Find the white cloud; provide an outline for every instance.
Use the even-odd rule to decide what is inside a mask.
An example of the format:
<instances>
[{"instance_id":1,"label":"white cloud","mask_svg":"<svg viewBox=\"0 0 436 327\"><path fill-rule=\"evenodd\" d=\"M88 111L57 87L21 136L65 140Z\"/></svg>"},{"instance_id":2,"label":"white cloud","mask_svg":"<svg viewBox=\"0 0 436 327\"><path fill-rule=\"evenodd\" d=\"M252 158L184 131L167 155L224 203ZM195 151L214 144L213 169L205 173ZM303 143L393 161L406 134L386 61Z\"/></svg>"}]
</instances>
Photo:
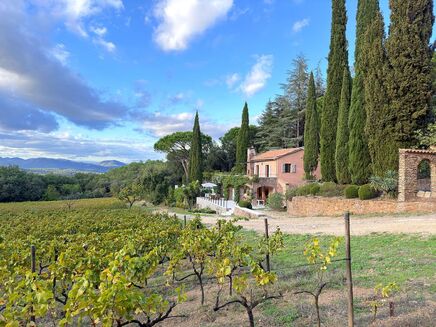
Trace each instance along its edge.
<instances>
[{"instance_id":1,"label":"white cloud","mask_svg":"<svg viewBox=\"0 0 436 327\"><path fill-rule=\"evenodd\" d=\"M57 44L56 45L56 46L49 51L49 54L56 59L63 65L67 65L66 64L70 55L70 52L67 51L65 45L61 43Z\"/></svg>"},{"instance_id":2,"label":"white cloud","mask_svg":"<svg viewBox=\"0 0 436 327\"><path fill-rule=\"evenodd\" d=\"M234 73L229 75L226 77L226 83L228 87L229 88L233 88L236 83L240 81L240 75L238 73Z\"/></svg>"},{"instance_id":3,"label":"white cloud","mask_svg":"<svg viewBox=\"0 0 436 327\"><path fill-rule=\"evenodd\" d=\"M201 34L216 23L220 19L224 18L233 6L233 0L159 0L154 9L154 16L159 20L159 24L155 30L154 35L155 42L165 51L183 50L187 48L189 43L196 36Z\"/></svg>"},{"instance_id":4,"label":"white cloud","mask_svg":"<svg viewBox=\"0 0 436 327\"><path fill-rule=\"evenodd\" d=\"M107 32L107 28L103 27L99 27L91 26L90 30L95 34L98 36L103 37Z\"/></svg>"},{"instance_id":5,"label":"white cloud","mask_svg":"<svg viewBox=\"0 0 436 327\"><path fill-rule=\"evenodd\" d=\"M301 31L306 27L309 25L310 21L308 18L305 18L301 20L295 22L292 27L292 31L295 33L299 33Z\"/></svg>"},{"instance_id":6,"label":"white cloud","mask_svg":"<svg viewBox=\"0 0 436 327\"><path fill-rule=\"evenodd\" d=\"M101 38L97 38L92 41L96 44L99 45L104 48L107 52L112 53L116 50L116 48L115 44L109 41L107 41Z\"/></svg>"},{"instance_id":7,"label":"white cloud","mask_svg":"<svg viewBox=\"0 0 436 327\"><path fill-rule=\"evenodd\" d=\"M160 137L179 131L191 131L193 126L195 113L193 112L182 112L173 114L169 114L161 112L154 112L156 113L144 115L143 119L142 130L150 134L154 137ZM202 131L203 132L215 138L222 136L229 128L229 124L221 124L204 117L200 112L200 123Z\"/></svg>"},{"instance_id":8,"label":"white cloud","mask_svg":"<svg viewBox=\"0 0 436 327\"><path fill-rule=\"evenodd\" d=\"M100 46L106 50L107 52L112 53L116 50L116 47L114 43L109 41L105 40L104 36L105 36L107 32L107 28L105 27L99 27L91 26L90 30L96 35L93 39L94 44L96 44Z\"/></svg>"},{"instance_id":9,"label":"white cloud","mask_svg":"<svg viewBox=\"0 0 436 327\"><path fill-rule=\"evenodd\" d=\"M242 93L247 97L251 97L262 89L263 89L266 83L271 76L273 63L273 55L262 55L257 57L257 61L253 66L250 71L245 77L242 83L239 88Z\"/></svg>"},{"instance_id":10,"label":"white cloud","mask_svg":"<svg viewBox=\"0 0 436 327\"><path fill-rule=\"evenodd\" d=\"M59 16L64 17L66 21L65 24L70 30L84 37L89 36L83 22L84 18L93 16L108 8L119 10L123 9L123 4L122 0L53 0L50 1L54 9L54 13Z\"/></svg>"}]
</instances>

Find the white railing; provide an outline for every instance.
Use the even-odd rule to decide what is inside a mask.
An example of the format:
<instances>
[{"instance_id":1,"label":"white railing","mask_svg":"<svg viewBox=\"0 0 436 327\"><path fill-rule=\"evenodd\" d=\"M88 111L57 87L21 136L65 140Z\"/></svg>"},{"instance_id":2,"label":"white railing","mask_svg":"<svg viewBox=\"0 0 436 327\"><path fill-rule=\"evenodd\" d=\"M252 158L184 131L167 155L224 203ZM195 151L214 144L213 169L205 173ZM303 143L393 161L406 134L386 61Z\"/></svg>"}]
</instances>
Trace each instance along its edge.
<instances>
[{"instance_id":1,"label":"white railing","mask_svg":"<svg viewBox=\"0 0 436 327\"><path fill-rule=\"evenodd\" d=\"M201 208L210 208L217 211L221 213L225 213L234 210L236 204L235 202L231 200L227 200L223 198L214 198L198 197L197 200L197 205Z\"/></svg>"}]
</instances>

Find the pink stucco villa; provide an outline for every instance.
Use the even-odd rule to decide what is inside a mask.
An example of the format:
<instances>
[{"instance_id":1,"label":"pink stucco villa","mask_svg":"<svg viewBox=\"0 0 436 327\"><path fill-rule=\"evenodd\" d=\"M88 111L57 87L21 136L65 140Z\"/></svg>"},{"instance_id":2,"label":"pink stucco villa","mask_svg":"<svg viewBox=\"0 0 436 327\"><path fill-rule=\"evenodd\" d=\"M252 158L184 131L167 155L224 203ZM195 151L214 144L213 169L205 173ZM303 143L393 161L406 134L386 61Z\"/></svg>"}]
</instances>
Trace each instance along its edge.
<instances>
[{"instance_id":1,"label":"pink stucco villa","mask_svg":"<svg viewBox=\"0 0 436 327\"><path fill-rule=\"evenodd\" d=\"M271 150L263 153L257 154L254 148L248 149L247 175L250 177L258 176L258 181L256 178L252 186L252 192L254 200L257 204L264 204L269 194L276 192L285 193L288 188L300 185L305 183L303 161L304 147L294 148ZM319 168L313 174L317 180L320 178L320 173Z\"/></svg>"}]
</instances>

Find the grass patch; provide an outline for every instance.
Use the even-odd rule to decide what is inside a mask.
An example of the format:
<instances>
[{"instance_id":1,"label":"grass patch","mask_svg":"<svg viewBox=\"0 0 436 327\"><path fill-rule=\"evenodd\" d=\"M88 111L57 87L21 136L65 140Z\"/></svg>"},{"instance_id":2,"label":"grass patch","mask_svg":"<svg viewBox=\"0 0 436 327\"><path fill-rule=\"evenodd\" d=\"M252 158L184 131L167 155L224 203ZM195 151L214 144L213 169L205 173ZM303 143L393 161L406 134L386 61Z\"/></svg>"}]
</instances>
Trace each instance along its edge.
<instances>
[{"instance_id":1,"label":"grass patch","mask_svg":"<svg viewBox=\"0 0 436 327\"><path fill-rule=\"evenodd\" d=\"M359 236L353 236L351 240L353 277L355 285L366 288L373 288L376 284L394 281L403 287L413 287L413 282L422 281L431 290L436 290L436 282L434 275L436 268L436 236L432 236L397 234L388 234L384 233ZM272 270L277 271L278 276L286 279L293 278L298 278L298 276L311 274L311 268L297 267L296 266L308 264L303 254L305 243L316 237L320 240L321 244L328 245L332 237L328 236L298 235L284 235L285 249L271 258ZM345 261L332 263L334 269L333 282L340 284L345 274ZM255 232L244 232L244 237L250 242L255 243L261 235ZM342 243L338 252L337 259L345 258L344 243Z\"/></svg>"}]
</instances>

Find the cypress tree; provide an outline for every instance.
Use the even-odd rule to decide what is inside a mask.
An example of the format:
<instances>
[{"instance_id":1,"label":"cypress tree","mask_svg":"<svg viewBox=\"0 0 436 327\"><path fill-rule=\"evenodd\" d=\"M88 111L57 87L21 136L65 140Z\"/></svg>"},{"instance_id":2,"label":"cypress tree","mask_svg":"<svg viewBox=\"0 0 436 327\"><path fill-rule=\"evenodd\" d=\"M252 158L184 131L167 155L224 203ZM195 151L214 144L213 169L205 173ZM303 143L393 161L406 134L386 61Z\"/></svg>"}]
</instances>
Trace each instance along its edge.
<instances>
[{"instance_id":1,"label":"cypress tree","mask_svg":"<svg viewBox=\"0 0 436 327\"><path fill-rule=\"evenodd\" d=\"M395 113L394 135L399 147L410 147L416 145L415 132L426 126L430 117L431 84L431 68L432 50L429 45L434 21L432 0L390 0L390 7L391 13L390 20L389 35L386 45L386 49L390 66L387 82L387 90L390 101L391 110Z\"/></svg>"},{"instance_id":2,"label":"cypress tree","mask_svg":"<svg viewBox=\"0 0 436 327\"><path fill-rule=\"evenodd\" d=\"M311 73L309 80L307 100L305 116L304 143L304 168L306 179L311 179L312 176L318 165L319 149L319 120L317 108L316 88L313 73Z\"/></svg>"},{"instance_id":3,"label":"cypress tree","mask_svg":"<svg viewBox=\"0 0 436 327\"><path fill-rule=\"evenodd\" d=\"M190 174L189 175L190 181L197 181L202 182L203 175L202 158L202 150L201 137L200 126L199 122L198 111L196 113L193 130L193 135L192 142L190 150L190 160L189 164L190 164L189 170Z\"/></svg>"},{"instance_id":4,"label":"cypress tree","mask_svg":"<svg viewBox=\"0 0 436 327\"><path fill-rule=\"evenodd\" d=\"M398 154L398 146L394 135L395 121L395 111L390 108L386 84L386 77L389 73L390 68L388 64L384 44L385 39L383 18L379 8L378 8L376 16L368 27L365 36L365 54L367 59L365 70L364 89L365 87L365 104L367 116L365 131L368 141L368 148L370 153L372 164L372 171L374 175L382 176L387 170L397 170Z\"/></svg>"},{"instance_id":5,"label":"cypress tree","mask_svg":"<svg viewBox=\"0 0 436 327\"><path fill-rule=\"evenodd\" d=\"M351 96L351 85L352 83L350 73L348 67L344 70L343 77L340 104L338 116L338 121L336 141L335 161L336 169L336 177L339 184L349 184L351 180L350 174L348 169L349 161L348 144L349 138L348 121Z\"/></svg>"},{"instance_id":6,"label":"cypress tree","mask_svg":"<svg viewBox=\"0 0 436 327\"><path fill-rule=\"evenodd\" d=\"M236 154L236 172L241 173L245 173L246 169L247 155L247 151L249 143L249 114L247 102L246 101L242 113L242 118L241 127L238 134Z\"/></svg>"},{"instance_id":7,"label":"cypress tree","mask_svg":"<svg viewBox=\"0 0 436 327\"><path fill-rule=\"evenodd\" d=\"M371 159L368 148L368 141L365 134L366 113L365 102L364 85L365 67L367 66L365 48L365 35L371 21L376 18L378 7L378 0L359 0L358 5L356 29L355 64L354 63L355 76L353 80L352 92L349 119L349 162L348 166L352 183L361 185L367 183L371 173Z\"/></svg>"},{"instance_id":8,"label":"cypress tree","mask_svg":"<svg viewBox=\"0 0 436 327\"><path fill-rule=\"evenodd\" d=\"M321 149L320 153L321 171L323 181L336 181L335 157L336 141L337 122L344 69L348 67L348 56L346 36L345 34L347 21L345 0L332 0L332 19L331 32L330 49L328 59L327 82L327 88L324 100L324 107L322 111L322 118L320 139Z\"/></svg>"}]
</instances>

